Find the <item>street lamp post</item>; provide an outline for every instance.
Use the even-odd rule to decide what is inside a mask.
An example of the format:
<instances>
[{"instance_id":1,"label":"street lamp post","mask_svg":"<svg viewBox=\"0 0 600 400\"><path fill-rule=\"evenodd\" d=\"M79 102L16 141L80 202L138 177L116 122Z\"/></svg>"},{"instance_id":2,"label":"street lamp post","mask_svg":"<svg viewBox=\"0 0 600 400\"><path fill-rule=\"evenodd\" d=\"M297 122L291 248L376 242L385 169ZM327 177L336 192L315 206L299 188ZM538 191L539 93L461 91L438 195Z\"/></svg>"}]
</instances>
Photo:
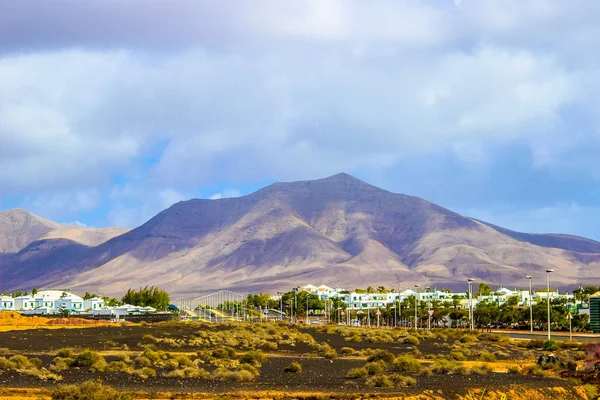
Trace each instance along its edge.
<instances>
[{"instance_id":1,"label":"street lamp post","mask_svg":"<svg viewBox=\"0 0 600 400\"><path fill-rule=\"evenodd\" d=\"M474 329L473 322L472 296L472 283L474 280L473 278L469 278L467 279L468 287L468 295L469 319L469 326L471 331L475 330Z\"/></svg>"},{"instance_id":2,"label":"street lamp post","mask_svg":"<svg viewBox=\"0 0 600 400\"><path fill-rule=\"evenodd\" d=\"M431 328L431 319L430 308L431 310L430 301L430 293L431 287L426 287L427 297L428 316L428 330L432 329Z\"/></svg>"},{"instance_id":3,"label":"street lamp post","mask_svg":"<svg viewBox=\"0 0 600 400\"><path fill-rule=\"evenodd\" d=\"M307 291L306 300L306 325L308 325L309 321L308 322L309 308L309 294Z\"/></svg>"},{"instance_id":4,"label":"street lamp post","mask_svg":"<svg viewBox=\"0 0 600 400\"><path fill-rule=\"evenodd\" d=\"M551 321L550 306L550 273L554 272L554 269L546 269L547 277L547 313L548 333L548 340L552 339L551 338L551 329L550 325Z\"/></svg>"},{"instance_id":5,"label":"street lamp post","mask_svg":"<svg viewBox=\"0 0 600 400\"><path fill-rule=\"evenodd\" d=\"M280 297L280 319L282 320L284 319L283 314L283 292L278 292L278 294Z\"/></svg>"},{"instance_id":6,"label":"street lamp post","mask_svg":"<svg viewBox=\"0 0 600 400\"><path fill-rule=\"evenodd\" d=\"M532 300L532 276L527 275L526 277L529 281L529 299L530 319L530 332L533 332L533 319Z\"/></svg>"},{"instance_id":7,"label":"street lamp post","mask_svg":"<svg viewBox=\"0 0 600 400\"><path fill-rule=\"evenodd\" d=\"M418 316L417 314L418 294L418 288L421 286L417 284L413 287L415 287L415 324L415 329L418 329L418 325L417 320Z\"/></svg>"}]
</instances>

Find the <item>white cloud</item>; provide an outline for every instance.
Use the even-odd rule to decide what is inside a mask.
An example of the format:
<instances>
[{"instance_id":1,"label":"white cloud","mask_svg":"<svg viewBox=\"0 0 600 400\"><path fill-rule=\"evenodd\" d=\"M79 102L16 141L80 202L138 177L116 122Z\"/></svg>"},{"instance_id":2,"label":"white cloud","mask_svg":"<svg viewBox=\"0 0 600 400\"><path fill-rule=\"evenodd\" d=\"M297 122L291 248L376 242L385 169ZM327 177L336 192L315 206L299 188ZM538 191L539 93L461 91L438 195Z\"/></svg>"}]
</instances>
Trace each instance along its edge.
<instances>
[{"instance_id":1,"label":"white cloud","mask_svg":"<svg viewBox=\"0 0 600 400\"><path fill-rule=\"evenodd\" d=\"M92 210L99 206L101 199L100 191L96 189L90 189L86 190L54 191L43 192L37 195L27 197L23 200L22 207L34 213L50 219L59 219L75 215Z\"/></svg>"},{"instance_id":2,"label":"white cloud","mask_svg":"<svg viewBox=\"0 0 600 400\"><path fill-rule=\"evenodd\" d=\"M66 1L69 13L59 6L20 4L9 9L0 4L0 54L0 192L4 198L28 196L26 204L45 210L66 208L72 220L77 212L99 207L99 200L77 199L75 193L113 186L107 198L111 221L128 227L143 221L173 202L191 197L199 187L218 183L317 178L342 171L384 174L409 156L432 161L445 157L474 172L493 166L499 148L528 147L529 167L541 170L569 166L586 177L599 170L600 128L598 56L591 50L600 46L600 31L596 19L600 3L581 2L576 7L559 0L466 0L447 2L393 0L370 3L341 0L206 2L183 1L178 9L153 0L134 2L102 3L92 7ZM568 156L584 150L593 155L566 163ZM28 18L34 11L40 21L32 25ZM148 20L160 21L156 26L147 25Z\"/></svg>"},{"instance_id":3,"label":"white cloud","mask_svg":"<svg viewBox=\"0 0 600 400\"><path fill-rule=\"evenodd\" d=\"M178 202L186 199L182 194L172 189L168 188L161 191L160 190L159 196L162 202L162 203L165 208L170 206Z\"/></svg>"},{"instance_id":4,"label":"white cloud","mask_svg":"<svg viewBox=\"0 0 600 400\"><path fill-rule=\"evenodd\" d=\"M209 199L214 200L225 198L232 198L239 197L241 196L241 192L239 190L235 189L226 189L221 192L214 194L209 197Z\"/></svg>"},{"instance_id":5,"label":"white cloud","mask_svg":"<svg viewBox=\"0 0 600 400\"><path fill-rule=\"evenodd\" d=\"M67 225L79 227L88 227L88 225L80 221L76 220L71 222L62 223L63 225Z\"/></svg>"}]
</instances>

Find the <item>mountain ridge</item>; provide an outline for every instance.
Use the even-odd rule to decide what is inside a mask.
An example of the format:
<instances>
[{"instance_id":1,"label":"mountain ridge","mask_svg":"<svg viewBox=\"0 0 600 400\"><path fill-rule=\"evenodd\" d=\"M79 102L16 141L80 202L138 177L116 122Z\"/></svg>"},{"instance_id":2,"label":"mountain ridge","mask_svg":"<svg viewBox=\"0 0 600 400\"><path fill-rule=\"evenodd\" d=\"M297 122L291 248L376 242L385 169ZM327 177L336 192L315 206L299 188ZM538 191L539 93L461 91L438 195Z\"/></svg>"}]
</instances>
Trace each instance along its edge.
<instances>
[{"instance_id":1,"label":"mountain ridge","mask_svg":"<svg viewBox=\"0 0 600 400\"><path fill-rule=\"evenodd\" d=\"M241 290L282 290L312 280L335 286L406 283L458 285L469 277L497 284L519 285L526 274L542 277L546 268L556 268L553 281L574 286L579 278L598 278L597 268L600 264L600 243L590 239L561 235L524 234L466 217L421 198L390 192L343 173L319 180L275 183L243 197L214 200L193 199L176 203L138 227L93 246L80 247L78 243L63 242L55 248L45 241L32 262L25 262L25 253L4 254L0 259L0 289L20 288L26 285L65 287L114 293L141 285L156 284L175 294L185 295L223 288ZM24 276L36 276L31 271L48 270L48 276L25 282L6 272L10 268L21 271Z\"/></svg>"}]
</instances>

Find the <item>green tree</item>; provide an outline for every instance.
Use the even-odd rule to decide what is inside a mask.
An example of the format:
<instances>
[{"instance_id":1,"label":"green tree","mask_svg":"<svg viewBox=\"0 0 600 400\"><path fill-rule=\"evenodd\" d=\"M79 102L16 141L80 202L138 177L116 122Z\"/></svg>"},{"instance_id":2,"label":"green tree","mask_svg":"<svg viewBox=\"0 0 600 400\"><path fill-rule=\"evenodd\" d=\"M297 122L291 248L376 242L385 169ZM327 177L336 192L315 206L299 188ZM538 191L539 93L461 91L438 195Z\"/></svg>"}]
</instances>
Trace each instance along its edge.
<instances>
[{"instance_id":1,"label":"green tree","mask_svg":"<svg viewBox=\"0 0 600 400\"><path fill-rule=\"evenodd\" d=\"M163 311L167 310L170 302L169 294L165 291L153 286L149 287L147 286L137 291L129 289L122 299L122 302L133 305L143 307L153 307L159 311Z\"/></svg>"},{"instance_id":2,"label":"green tree","mask_svg":"<svg viewBox=\"0 0 600 400\"><path fill-rule=\"evenodd\" d=\"M37 295L38 291L39 290L35 287L33 287L31 291L32 296L33 296Z\"/></svg>"},{"instance_id":3,"label":"green tree","mask_svg":"<svg viewBox=\"0 0 600 400\"><path fill-rule=\"evenodd\" d=\"M482 296L488 296L492 293L492 289L488 284L481 282L478 286L478 290L476 294L475 293L475 297Z\"/></svg>"}]
</instances>

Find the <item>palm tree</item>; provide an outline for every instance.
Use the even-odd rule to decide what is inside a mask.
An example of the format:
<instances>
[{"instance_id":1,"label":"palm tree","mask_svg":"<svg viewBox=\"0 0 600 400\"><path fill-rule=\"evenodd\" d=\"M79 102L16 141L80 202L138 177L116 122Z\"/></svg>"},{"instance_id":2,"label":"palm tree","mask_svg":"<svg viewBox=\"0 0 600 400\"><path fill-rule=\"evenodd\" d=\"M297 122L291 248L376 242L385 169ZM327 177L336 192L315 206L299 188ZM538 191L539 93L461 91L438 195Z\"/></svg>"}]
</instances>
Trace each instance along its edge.
<instances>
[{"instance_id":1,"label":"palm tree","mask_svg":"<svg viewBox=\"0 0 600 400\"><path fill-rule=\"evenodd\" d=\"M377 289L378 293L383 294L381 293L386 293L387 291L385 287L383 286L379 286Z\"/></svg>"},{"instance_id":2,"label":"palm tree","mask_svg":"<svg viewBox=\"0 0 600 400\"><path fill-rule=\"evenodd\" d=\"M375 289L373 287L369 286L368 286L366 290L367 295L368 294L372 294L375 293Z\"/></svg>"}]
</instances>

